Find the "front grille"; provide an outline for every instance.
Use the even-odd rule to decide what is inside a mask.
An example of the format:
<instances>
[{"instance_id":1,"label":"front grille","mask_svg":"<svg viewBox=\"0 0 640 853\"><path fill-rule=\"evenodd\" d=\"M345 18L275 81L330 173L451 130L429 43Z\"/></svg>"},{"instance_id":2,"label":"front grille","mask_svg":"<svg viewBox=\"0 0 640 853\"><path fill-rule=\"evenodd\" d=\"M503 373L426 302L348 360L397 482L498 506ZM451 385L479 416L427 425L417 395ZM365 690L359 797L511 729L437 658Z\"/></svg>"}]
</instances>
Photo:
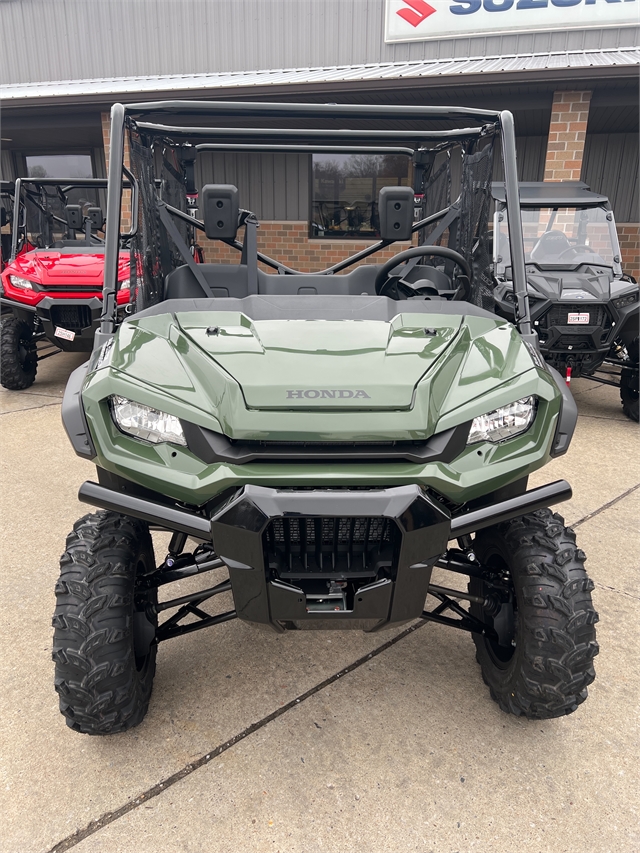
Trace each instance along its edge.
<instances>
[{"instance_id":1,"label":"front grille","mask_svg":"<svg viewBox=\"0 0 640 853\"><path fill-rule=\"evenodd\" d=\"M349 441L293 441L285 440L281 441L275 440L239 440L229 439L231 444L245 447L264 448L287 447L314 448L357 448L362 447L366 448L389 447L412 447L425 445L425 441L415 440Z\"/></svg>"},{"instance_id":2,"label":"front grille","mask_svg":"<svg viewBox=\"0 0 640 853\"><path fill-rule=\"evenodd\" d=\"M540 327L549 329L554 327L571 325L568 322L568 315L572 313L589 313L589 326L597 326L605 328L611 328L611 319L605 306L601 304L591 304L577 303L575 304L554 304L540 319ZM580 330L580 324L575 324L576 331Z\"/></svg>"},{"instance_id":3,"label":"front grille","mask_svg":"<svg viewBox=\"0 0 640 853\"><path fill-rule=\"evenodd\" d=\"M51 307L50 312L51 321L53 325L61 327L70 331L79 332L91 326L91 311L88 305L56 305Z\"/></svg>"},{"instance_id":4,"label":"front grille","mask_svg":"<svg viewBox=\"0 0 640 853\"><path fill-rule=\"evenodd\" d=\"M324 577L337 574L352 577L374 577L382 567L392 567L397 556L400 542L400 531L393 520L379 517L369 518L336 518L332 517L302 518L273 518L265 530L263 541L266 563L282 578Z\"/></svg>"},{"instance_id":5,"label":"front grille","mask_svg":"<svg viewBox=\"0 0 640 853\"><path fill-rule=\"evenodd\" d=\"M592 340L589 336L579 335L561 335L554 344L554 348L568 349L570 347L575 350L587 350L593 348L593 344Z\"/></svg>"},{"instance_id":6,"label":"front grille","mask_svg":"<svg viewBox=\"0 0 640 853\"><path fill-rule=\"evenodd\" d=\"M103 289L103 285L50 285L38 284L38 290L54 293L66 292L64 293L76 292L101 294Z\"/></svg>"}]
</instances>

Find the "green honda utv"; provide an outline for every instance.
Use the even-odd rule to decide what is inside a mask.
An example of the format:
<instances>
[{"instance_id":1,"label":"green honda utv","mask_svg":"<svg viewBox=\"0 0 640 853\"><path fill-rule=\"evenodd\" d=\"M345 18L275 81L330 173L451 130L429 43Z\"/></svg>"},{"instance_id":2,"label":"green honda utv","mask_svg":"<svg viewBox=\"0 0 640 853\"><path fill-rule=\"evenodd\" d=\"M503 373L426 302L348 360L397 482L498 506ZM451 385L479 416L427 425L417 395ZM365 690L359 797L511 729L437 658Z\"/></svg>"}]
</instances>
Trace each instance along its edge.
<instances>
[{"instance_id":1,"label":"green honda utv","mask_svg":"<svg viewBox=\"0 0 640 853\"><path fill-rule=\"evenodd\" d=\"M91 358L70 376L63 403L63 423L76 453L97 466L97 481L83 483L78 498L99 510L80 518L67 540L56 590L54 657L61 711L72 730L97 735L124 731L142 722L149 704L160 642L237 618L279 632L309 628L378 631L424 619L471 633L484 680L502 710L537 720L569 714L586 698L597 648L590 582L574 534L549 507L572 496L564 480L528 490L528 475L567 451L578 413L563 378L542 359L529 313L512 114L461 108L170 101L113 106L102 321ZM244 208L236 186L202 182L204 159L220 152L269 153L403 156L412 164L413 186L387 184L380 191L370 228L381 239L337 264L313 273L301 272L257 250L257 216ZM501 140L516 325L494 314L489 228L492 167ZM125 138L139 201L131 246L130 313L122 320L117 312L119 234ZM239 263L197 263L185 237L191 227L239 252ZM209 572L219 573L212 586L160 602L157 591L165 584ZM468 578L467 591L431 582L435 567ZM231 592L234 609L213 614L204 609L215 595ZM150 529L171 533L167 555L154 556ZM362 263L383 248L391 258L383 263ZM398 240L411 247L391 255ZM194 209L193 181L200 189Z\"/></svg>"}]
</instances>

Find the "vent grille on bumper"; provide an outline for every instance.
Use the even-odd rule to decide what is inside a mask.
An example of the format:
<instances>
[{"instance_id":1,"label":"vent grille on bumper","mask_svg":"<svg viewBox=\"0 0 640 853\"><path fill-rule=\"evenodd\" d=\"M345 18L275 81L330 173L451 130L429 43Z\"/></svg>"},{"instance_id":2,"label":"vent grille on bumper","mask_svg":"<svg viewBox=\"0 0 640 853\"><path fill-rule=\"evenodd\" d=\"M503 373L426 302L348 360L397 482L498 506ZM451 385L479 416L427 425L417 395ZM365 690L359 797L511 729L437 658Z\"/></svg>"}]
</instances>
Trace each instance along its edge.
<instances>
[{"instance_id":1,"label":"vent grille on bumper","mask_svg":"<svg viewBox=\"0 0 640 853\"><path fill-rule=\"evenodd\" d=\"M265 562L282 578L324 577L337 574L352 577L373 577L381 568L392 566L397 556L400 540L400 532L393 519L381 518L276 518L271 520L264 533Z\"/></svg>"},{"instance_id":2,"label":"vent grille on bumper","mask_svg":"<svg viewBox=\"0 0 640 853\"><path fill-rule=\"evenodd\" d=\"M54 326L59 326L70 331L79 332L91 326L91 310L89 306L85 305L56 305L51 307L50 312L51 321Z\"/></svg>"},{"instance_id":3,"label":"vent grille on bumper","mask_svg":"<svg viewBox=\"0 0 640 853\"><path fill-rule=\"evenodd\" d=\"M600 327L607 329L611 327L611 319L609 314L605 307L601 304L586 303L577 303L575 304L556 304L551 307L548 312L540 318L540 326L543 328L549 328L570 325L568 321L569 314L589 313L589 323L584 325ZM576 331L579 331L581 325L575 324Z\"/></svg>"}]
</instances>

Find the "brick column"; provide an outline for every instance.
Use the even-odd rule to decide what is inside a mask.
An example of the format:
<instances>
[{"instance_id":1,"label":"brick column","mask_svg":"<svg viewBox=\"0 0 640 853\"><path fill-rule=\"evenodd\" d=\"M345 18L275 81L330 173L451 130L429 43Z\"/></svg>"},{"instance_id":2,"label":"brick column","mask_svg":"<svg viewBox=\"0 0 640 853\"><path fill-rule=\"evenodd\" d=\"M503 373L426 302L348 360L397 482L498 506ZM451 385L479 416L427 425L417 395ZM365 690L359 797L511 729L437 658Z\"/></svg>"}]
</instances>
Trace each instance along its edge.
<instances>
[{"instance_id":1,"label":"brick column","mask_svg":"<svg viewBox=\"0 0 640 853\"><path fill-rule=\"evenodd\" d=\"M110 113L102 113L101 118L103 142L106 166L108 175L110 150ZM122 199L121 222L121 229L123 232L129 230L131 226L131 195L130 191L124 191ZM124 148L124 164L130 168L130 153L128 136L125 133Z\"/></svg>"},{"instance_id":2,"label":"brick column","mask_svg":"<svg viewBox=\"0 0 640 853\"><path fill-rule=\"evenodd\" d=\"M574 92L557 90L554 94L544 174L544 181L580 180L591 96L591 91Z\"/></svg>"}]
</instances>

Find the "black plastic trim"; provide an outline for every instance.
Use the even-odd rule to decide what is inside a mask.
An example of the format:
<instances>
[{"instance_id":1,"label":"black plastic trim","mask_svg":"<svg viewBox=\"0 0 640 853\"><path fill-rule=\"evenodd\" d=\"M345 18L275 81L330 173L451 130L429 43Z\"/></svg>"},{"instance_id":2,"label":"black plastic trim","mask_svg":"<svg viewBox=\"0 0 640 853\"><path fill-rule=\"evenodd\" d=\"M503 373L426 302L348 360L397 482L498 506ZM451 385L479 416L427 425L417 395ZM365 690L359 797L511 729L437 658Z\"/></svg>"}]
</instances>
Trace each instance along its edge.
<instances>
[{"instance_id":1,"label":"black plastic trim","mask_svg":"<svg viewBox=\"0 0 640 853\"><path fill-rule=\"evenodd\" d=\"M558 457L566 453L572 439L578 416L577 406L567 383L556 369L547 364L547 369L554 380L562 396L561 407L555 434L550 455L554 458Z\"/></svg>"},{"instance_id":2,"label":"black plastic trim","mask_svg":"<svg viewBox=\"0 0 640 853\"><path fill-rule=\"evenodd\" d=\"M70 375L64 393L61 410L61 414L63 425L75 452L80 457L91 460L97 455L90 435L82 403L81 392L87 373L90 361L87 361L74 370Z\"/></svg>"},{"instance_id":3,"label":"black plastic trim","mask_svg":"<svg viewBox=\"0 0 640 853\"><path fill-rule=\"evenodd\" d=\"M390 446L349 442L314 447L311 441L308 446L261 445L257 442L253 445L232 442L225 436L186 421L181 422L189 450L206 464L226 463L231 464L243 464L256 461L270 462L275 461L320 461L337 460L350 461L377 461L398 460L424 464L437 461L447 463L452 462L465 449L471 425L470 421L435 435L421 444L410 442L399 442L394 446Z\"/></svg>"}]
</instances>

